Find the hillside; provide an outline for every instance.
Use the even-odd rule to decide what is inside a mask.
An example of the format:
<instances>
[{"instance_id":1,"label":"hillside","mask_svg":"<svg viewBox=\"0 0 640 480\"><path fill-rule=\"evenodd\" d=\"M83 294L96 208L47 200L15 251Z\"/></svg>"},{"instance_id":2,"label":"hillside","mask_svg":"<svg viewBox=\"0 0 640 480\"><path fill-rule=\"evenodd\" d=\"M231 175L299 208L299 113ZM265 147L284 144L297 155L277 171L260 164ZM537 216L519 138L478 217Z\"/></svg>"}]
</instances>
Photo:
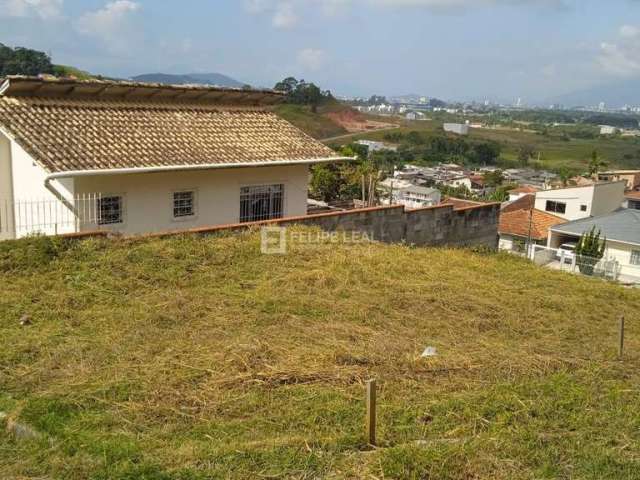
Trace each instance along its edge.
<instances>
[{"instance_id":1,"label":"hillside","mask_svg":"<svg viewBox=\"0 0 640 480\"><path fill-rule=\"evenodd\" d=\"M132 77L132 80L141 82L179 85L198 84L236 88L242 88L245 84L225 75L217 73L210 73L200 74L196 73L183 75L177 75L158 73L145 74Z\"/></svg>"},{"instance_id":2,"label":"hillside","mask_svg":"<svg viewBox=\"0 0 640 480\"><path fill-rule=\"evenodd\" d=\"M635 479L640 471L640 362L639 291L536 267L519 258L500 254L368 244L291 245L286 256L260 255L258 232L199 239L194 237L129 241L93 240L75 244L39 239L0 243L0 331L0 410L10 414L6 421L35 429L37 436L18 439L0 430L0 478L129 479L281 478L460 479ZM366 448L363 440L364 380L373 377L379 380L379 449ZM627 355L623 362L616 360L618 315L627 314ZM437 346L437 357L419 358L426 346ZM22 316L30 315L30 325L20 326Z\"/></svg>"},{"instance_id":3,"label":"hillside","mask_svg":"<svg viewBox=\"0 0 640 480\"><path fill-rule=\"evenodd\" d=\"M391 124L388 119L360 113L347 105L335 101L318 108L317 112L313 112L310 106L289 104L283 104L275 107L275 112L282 117L314 138L322 140L349 135L357 135L363 132L394 128L396 124Z\"/></svg>"}]
</instances>

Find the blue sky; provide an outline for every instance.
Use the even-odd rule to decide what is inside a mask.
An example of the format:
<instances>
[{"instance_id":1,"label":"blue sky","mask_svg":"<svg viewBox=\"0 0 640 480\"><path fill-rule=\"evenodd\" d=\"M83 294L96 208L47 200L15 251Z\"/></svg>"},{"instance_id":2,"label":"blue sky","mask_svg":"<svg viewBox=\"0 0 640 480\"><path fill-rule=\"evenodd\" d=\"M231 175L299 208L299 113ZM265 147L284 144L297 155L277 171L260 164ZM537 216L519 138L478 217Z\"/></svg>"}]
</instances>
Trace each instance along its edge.
<instances>
[{"instance_id":1,"label":"blue sky","mask_svg":"<svg viewBox=\"0 0 640 480\"><path fill-rule=\"evenodd\" d=\"M91 72L123 77L159 71L167 73L220 72L254 85L270 86L287 75L306 78L338 93L354 95L418 93L448 99L485 98L507 100L519 97L532 102L596 85L640 76L640 0L181 0L0 0L0 42L50 51L55 62L74 65Z\"/></svg>"}]
</instances>

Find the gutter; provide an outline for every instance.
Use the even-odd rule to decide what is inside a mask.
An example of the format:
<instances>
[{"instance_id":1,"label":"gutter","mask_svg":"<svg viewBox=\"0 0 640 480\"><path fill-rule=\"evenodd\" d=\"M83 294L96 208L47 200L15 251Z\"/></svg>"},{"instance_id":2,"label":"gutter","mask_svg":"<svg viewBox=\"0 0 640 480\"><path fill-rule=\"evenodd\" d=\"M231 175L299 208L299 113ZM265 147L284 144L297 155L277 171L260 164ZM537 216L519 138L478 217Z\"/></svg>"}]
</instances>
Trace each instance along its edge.
<instances>
[{"instance_id":1,"label":"gutter","mask_svg":"<svg viewBox=\"0 0 640 480\"><path fill-rule=\"evenodd\" d=\"M284 160L280 160L264 162L242 163L225 163L194 165L176 166L163 166L131 168L122 168L103 170L81 170L58 172L47 175L44 181L44 186L71 211L75 211L75 206L50 182L64 178L71 178L89 176L107 176L135 174L188 171L242 168L270 167L275 166L308 165L344 161L353 161L358 157L326 157L309 160L300 160L296 161Z\"/></svg>"}]
</instances>

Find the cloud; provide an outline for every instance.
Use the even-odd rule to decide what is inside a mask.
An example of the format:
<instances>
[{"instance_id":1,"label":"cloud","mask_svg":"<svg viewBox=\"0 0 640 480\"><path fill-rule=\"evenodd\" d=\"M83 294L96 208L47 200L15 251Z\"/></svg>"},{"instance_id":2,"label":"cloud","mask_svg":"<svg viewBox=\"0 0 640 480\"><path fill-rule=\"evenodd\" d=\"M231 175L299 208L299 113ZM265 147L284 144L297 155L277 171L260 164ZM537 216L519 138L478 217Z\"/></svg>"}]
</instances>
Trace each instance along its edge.
<instances>
[{"instance_id":1,"label":"cloud","mask_svg":"<svg viewBox=\"0 0 640 480\"><path fill-rule=\"evenodd\" d=\"M311 48L307 48L298 52L297 59L299 66L308 71L313 71L313 72L321 70L326 64L328 60L328 55L324 50Z\"/></svg>"},{"instance_id":2,"label":"cloud","mask_svg":"<svg viewBox=\"0 0 640 480\"><path fill-rule=\"evenodd\" d=\"M343 12L350 7L370 7L394 9L405 8L423 8L435 11L460 11L473 8L499 6L537 6L557 8L564 8L570 5L571 0L244 0L244 6L246 11L251 14L258 15L263 14L271 16L273 26L277 28L291 28L297 25L301 16L301 11L306 10L306 15L315 15L318 10L326 16L333 16Z\"/></svg>"},{"instance_id":3,"label":"cloud","mask_svg":"<svg viewBox=\"0 0 640 480\"><path fill-rule=\"evenodd\" d=\"M615 43L607 42L602 42L600 46L600 51L597 60L601 68L608 74L622 76L632 76L640 73L640 28L632 25L624 25L619 29L618 38Z\"/></svg>"},{"instance_id":4,"label":"cloud","mask_svg":"<svg viewBox=\"0 0 640 480\"><path fill-rule=\"evenodd\" d=\"M129 23L131 15L141 9L139 4L130 0L116 0L106 4L102 9L86 13L79 17L75 23L75 28L78 33L100 39L106 42L117 49L126 48L127 39L126 34L130 27Z\"/></svg>"},{"instance_id":5,"label":"cloud","mask_svg":"<svg viewBox=\"0 0 640 480\"><path fill-rule=\"evenodd\" d=\"M61 17L62 14L63 0L0 0L0 16L13 17L38 17L45 20Z\"/></svg>"},{"instance_id":6,"label":"cloud","mask_svg":"<svg viewBox=\"0 0 640 480\"><path fill-rule=\"evenodd\" d=\"M277 6L274 14L272 19L272 23L274 27L282 29L288 29L293 27L297 25L299 19L294 10L292 3L288 2L280 2Z\"/></svg>"}]
</instances>

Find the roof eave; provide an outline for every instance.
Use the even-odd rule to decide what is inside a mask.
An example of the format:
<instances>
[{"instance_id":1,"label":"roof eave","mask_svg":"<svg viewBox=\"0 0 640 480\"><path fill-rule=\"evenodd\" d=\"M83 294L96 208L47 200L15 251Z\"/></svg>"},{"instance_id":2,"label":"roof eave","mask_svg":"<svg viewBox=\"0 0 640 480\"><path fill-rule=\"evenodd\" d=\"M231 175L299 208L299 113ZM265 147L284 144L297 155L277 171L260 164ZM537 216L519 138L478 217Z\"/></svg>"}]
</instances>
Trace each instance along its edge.
<instances>
[{"instance_id":1,"label":"roof eave","mask_svg":"<svg viewBox=\"0 0 640 480\"><path fill-rule=\"evenodd\" d=\"M257 162L226 163L191 165L180 165L145 167L122 168L110 169L78 170L73 170L50 173L47 177L48 181L61 178L68 178L86 176L107 176L133 174L188 171L226 169L245 168L255 168L279 166L308 165L337 162L352 161L357 157L325 157L321 158L294 160L280 160Z\"/></svg>"}]
</instances>

